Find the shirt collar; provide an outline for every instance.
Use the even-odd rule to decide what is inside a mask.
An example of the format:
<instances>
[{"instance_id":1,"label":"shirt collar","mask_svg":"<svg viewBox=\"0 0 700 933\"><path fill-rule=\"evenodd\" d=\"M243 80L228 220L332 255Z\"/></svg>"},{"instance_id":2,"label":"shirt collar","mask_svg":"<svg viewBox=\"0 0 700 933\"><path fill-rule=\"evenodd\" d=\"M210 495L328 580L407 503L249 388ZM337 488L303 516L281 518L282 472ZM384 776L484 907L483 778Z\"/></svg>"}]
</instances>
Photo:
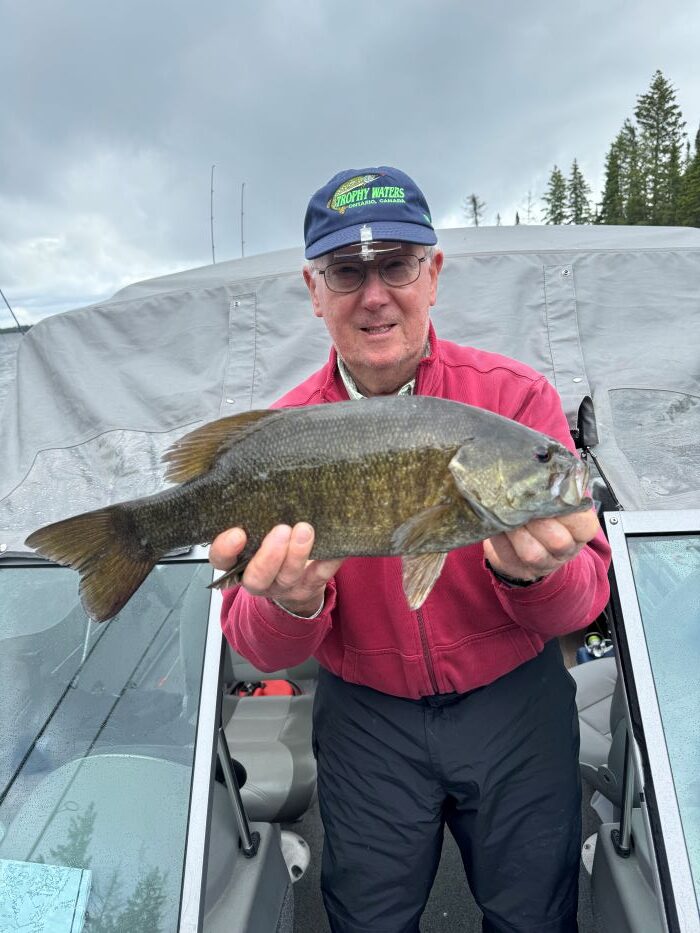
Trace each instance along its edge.
<instances>
[{"instance_id":1,"label":"shirt collar","mask_svg":"<svg viewBox=\"0 0 700 933\"><path fill-rule=\"evenodd\" d=\"M346 365L339 354L337 360L338 369L350 399L360 399L365 397L359 390ZM415 388L415 377L400 388L395 394L399 396L404 395L410 395L414 394ZM430 343L428 339L424 352L424 356L430 355Z\"/></svg>"}]
</instances>

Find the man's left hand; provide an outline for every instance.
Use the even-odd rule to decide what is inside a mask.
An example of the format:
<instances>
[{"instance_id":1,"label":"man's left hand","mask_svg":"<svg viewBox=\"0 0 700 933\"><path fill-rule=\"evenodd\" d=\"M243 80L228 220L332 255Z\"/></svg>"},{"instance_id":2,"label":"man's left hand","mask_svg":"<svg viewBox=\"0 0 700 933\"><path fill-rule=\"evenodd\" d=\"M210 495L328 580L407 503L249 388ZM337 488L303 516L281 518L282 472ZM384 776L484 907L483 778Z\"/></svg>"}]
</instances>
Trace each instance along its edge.
<instances>
[{"instance_id":1,"label":"man's left hand","mask_svg":"<svg viewBox=\"0 0 700 933\"><path fill-rule=\"evenodd\" d=\"M595 511L592 509L586 512L579 512L557 518L536 519L513 531L500 534L483 541L484 555L493 569L509 578L531 581L549 575L577 555L580 551L597 533L600 527Z\"/></svg>"}]
</instances>

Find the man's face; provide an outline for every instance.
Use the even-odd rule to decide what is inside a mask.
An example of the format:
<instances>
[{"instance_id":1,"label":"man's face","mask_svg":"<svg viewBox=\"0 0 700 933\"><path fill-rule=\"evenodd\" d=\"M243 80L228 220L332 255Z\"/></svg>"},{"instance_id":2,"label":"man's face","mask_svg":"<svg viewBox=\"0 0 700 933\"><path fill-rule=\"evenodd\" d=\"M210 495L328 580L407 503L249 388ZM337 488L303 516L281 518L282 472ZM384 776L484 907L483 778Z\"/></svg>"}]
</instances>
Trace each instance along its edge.
<instances>
[{"instance_id":1,"label":"man's face","mask_svg":"<svg viewBox=\"0 0 700 933\"><path fill-rule=\"evenodd\" d=\"M416 244L382 243L375 246L375 258L366 262L359 258L359 247L347 247L318 258L314 263L316 270L325 271L331 263L359 261L366 274L364 281L358 289L349 293L337 293L327 286L324 274L304 268L304 277L310 292L315 315L324 320L337 351L345 362L363 394L383 394L392 392L412 378L423 353L428 333L430 308L435 304L437 293L437 279L442 266L443 253L436 249L433 257L420 263L418 278L410 284L398 287L387 284L379 274L379 264L406 254L421 258L426 256L428 248Z\"/></svg>"}]
</instances>

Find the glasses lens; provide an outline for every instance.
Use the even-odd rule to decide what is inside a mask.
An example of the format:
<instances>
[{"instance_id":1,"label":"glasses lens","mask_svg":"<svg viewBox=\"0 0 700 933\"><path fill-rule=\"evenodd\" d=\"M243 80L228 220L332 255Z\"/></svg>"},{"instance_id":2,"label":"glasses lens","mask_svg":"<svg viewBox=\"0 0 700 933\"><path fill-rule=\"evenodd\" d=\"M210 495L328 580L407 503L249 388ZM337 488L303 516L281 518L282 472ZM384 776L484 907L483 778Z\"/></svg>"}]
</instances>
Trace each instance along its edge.
<instances>
[{"instance_id":1,"label":"glasses lens","mask_svg":"<svg viewBox=\"0 0 700 933\"><path fill-rule=\"evenodd\" d=\"M407 285L415 281L418 277L420 265L420 261L417 256L409 254L392 257L389 257L379 263L380 273L384 281L390 286L399 287Z\"/></svg>"},{"instance_id":2,"label":"glasses lens","mask_svg":"<svg viewBox=\"0 0 700 933\"><path fill-rule=\"evenodd\" d=\"M404 254L385 258L376 264L381 277L386 284L393 287L401 287L413 283L419 277L421 259L413 254ZM368 264L364 262L340 261L328 265L323 272L327 286L333 291L344 293L353 292L360 288L365 280Z\"/></svg>"},{"instance_id":3,"label":"glasses lens","mask_svg":"<svg viewBox=\"0 0 700 933\"><path fill-rule=\"evenodd\" d=\"M361 285L364 279L365 271L361 262L334 262L325 268L325 278L327 286L333 291L342 292L351 292L357 290Z\"/></svg>"}]
</instances>

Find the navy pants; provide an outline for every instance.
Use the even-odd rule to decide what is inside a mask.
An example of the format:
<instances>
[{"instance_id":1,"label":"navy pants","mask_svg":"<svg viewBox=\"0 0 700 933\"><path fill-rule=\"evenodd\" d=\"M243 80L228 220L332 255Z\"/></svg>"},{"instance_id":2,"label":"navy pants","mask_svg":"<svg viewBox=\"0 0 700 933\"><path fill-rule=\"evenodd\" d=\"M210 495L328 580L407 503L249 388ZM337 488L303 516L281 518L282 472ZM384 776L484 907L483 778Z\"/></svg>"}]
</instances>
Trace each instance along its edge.
<instances>
[{"instance_id":1,"label":"navy pants","mask_svg":"<svg viewBox=\"0 0 700 933\"><path fill-rule=\"evenodd\" d=\"M558 643L552 640L537 657L485 687L463 694L449 694L415 700L399 698L345 682L322 669L314 705L314 750L317 758L319 804L325 831L321 886L332 933L416 933L439 864L445 823L458 843L470 888L483 914L483 933L576 933L581 825L581 790L578 760L578 727L574 682L564 667Z\"/></svg>"}]
</instances>

